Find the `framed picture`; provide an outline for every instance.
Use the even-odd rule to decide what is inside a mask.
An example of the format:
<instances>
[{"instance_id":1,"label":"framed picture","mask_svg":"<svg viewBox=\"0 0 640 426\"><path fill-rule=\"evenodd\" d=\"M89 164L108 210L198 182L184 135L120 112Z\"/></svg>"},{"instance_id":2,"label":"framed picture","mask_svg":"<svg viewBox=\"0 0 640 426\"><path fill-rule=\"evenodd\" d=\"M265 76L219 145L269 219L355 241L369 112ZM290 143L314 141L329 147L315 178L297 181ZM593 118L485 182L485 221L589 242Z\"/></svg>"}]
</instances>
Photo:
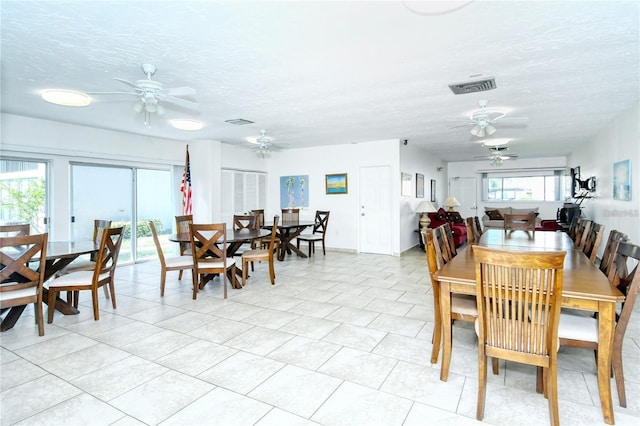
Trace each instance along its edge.
<instances>
[{"instance_id":1,"label":"framed picture","mask_svg":"<svg viewBox=\"0 0 640 426\"><path fill-rule=\"evenodd\" d=\"M436 202L436 181L432 179L431 178L430 184L431 182L430 197L430 201L432 202Z\"/></svg>"},{"instance_id":2,"label":"framed picture","mask_svg":"<svg viewBox=\"0 0 640 426\"><path fill-rule=\"evenodd\" d=\"M348 188L347 173L342 173L340 174L328 174L325 176L326 188L326 194L348 194Z\"/></svg>"},{"instance_id":3,"label":"framed picture","mask_svg":"<svg viewBox=\"0 0 640 426\"><path fill-rule=\"evenodd\" d=\"M411 196L412 194L412 176L411 174L402 172L401 175L401 196Z\"/></svg>"},{"instance_id":4,"label":"framed picture","mask_svg":"<svg viewBox=\"0 0 640 426\"><path fill-rule=\"evenodd\" d=\"M298 176L280 176L280 205L281 209L299 207L309 207L309 191L306 189L309 188L309 175L302 175Z\"/></svg>"},{"instance_id":5,"label":"framed picture","mask_svg":"<svg viewBox=\"0 0 640 426\"><path fill-rule=\"evenodd\" d=\"M422 174L416 173L416 198L424 198L424 175Z\"/></svg>"},{"instance_id":6,"label":"framed picture","mask_svg":"<svg viewBox=\"0 0 640 426\"><path fill-rule=\"evenodd\" d=\"M630 201L632 188L631 183L631 164L630 160L619 161L613 164L613 200Z\"/></svg>"}]
</instances>

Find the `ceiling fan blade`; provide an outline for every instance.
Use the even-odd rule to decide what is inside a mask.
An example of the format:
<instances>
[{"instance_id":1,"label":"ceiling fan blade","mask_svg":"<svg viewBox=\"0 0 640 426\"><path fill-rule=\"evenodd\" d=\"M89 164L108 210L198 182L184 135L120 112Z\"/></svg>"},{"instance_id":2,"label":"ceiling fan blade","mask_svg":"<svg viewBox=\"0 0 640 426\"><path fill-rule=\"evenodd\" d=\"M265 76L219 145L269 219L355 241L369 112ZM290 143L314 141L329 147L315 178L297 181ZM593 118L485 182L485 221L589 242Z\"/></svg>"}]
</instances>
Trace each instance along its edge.
<instances>
[{"instance_id":1,"label":"ceiling fan blade","mask_svg":"<svg viewBox=\"0 0 640 426\"><path fill-rule=\"evenodd\" d=\"M139 86L135 83L131 82L127 80L115 77L114 80L116 80L126 84L130 86L139 90Z\"/></svg>"},{"instance_id":2,"label":"ceiling fan blade","mask_svg":"<svg viewBox=\"0 0 640 426\"><path fill-rule=\"evenodd\" d=\"M172 96L160 95L159 93L158 97L161 101L173 104L177 106L192 110L199 110L200 106L198 102L192 101L187 100Z\"/></svg>"},{"instance_id":3,"label":"ceiling fan blade","mask_svg":"<svg viewBox=\"0 0 640 426\"><path fill-rule=\"evenodd\" d=\"M188 87L184 86L186 87L179 87L163 89L161 92L163 95L170 96L192 96L196 94L196 93L195 89Z\"/></svg>"},{"instance_id":4,"label":"ceiling fan blade","mask_svg":"<svg viewBox=\"0 0 640 426\"><path fill-rule=\"evenodd\" d=\"M87 92L87 94L95 95L93 94L102 95L107 95L118 94L135 95L139 95L139 93L135 92L134 92L115 91L111 92Z\"/></svg>"}]
</instances>

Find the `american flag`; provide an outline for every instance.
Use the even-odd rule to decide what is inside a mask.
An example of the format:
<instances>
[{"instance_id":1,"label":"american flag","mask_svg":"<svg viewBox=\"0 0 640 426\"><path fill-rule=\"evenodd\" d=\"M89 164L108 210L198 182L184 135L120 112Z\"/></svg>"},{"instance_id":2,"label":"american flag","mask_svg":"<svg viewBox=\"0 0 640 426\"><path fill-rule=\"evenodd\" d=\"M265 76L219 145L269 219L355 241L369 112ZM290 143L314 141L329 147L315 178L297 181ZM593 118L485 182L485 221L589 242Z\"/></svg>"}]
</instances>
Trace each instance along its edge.
<instances>
[{"instance_id":1,"label":"american flag","mask_svg":"<svg viewBox=\"0 0 640 426\"><path fill-rule=\"evenodd\" d=\"M189 157L188 146L187 146L185 167L182 178L180 191L183 195L183 214L186 215L192 214L192 194L191 181L190 162Z\"/></svg>"}]
</instances>

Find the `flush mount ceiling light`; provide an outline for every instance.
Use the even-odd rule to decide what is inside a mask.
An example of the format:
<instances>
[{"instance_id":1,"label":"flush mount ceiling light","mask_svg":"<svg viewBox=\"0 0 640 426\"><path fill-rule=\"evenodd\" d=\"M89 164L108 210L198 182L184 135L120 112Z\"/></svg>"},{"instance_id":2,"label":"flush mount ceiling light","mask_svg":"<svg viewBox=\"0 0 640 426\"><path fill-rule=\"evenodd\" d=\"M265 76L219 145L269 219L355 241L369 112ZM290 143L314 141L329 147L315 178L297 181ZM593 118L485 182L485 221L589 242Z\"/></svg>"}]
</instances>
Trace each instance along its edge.
<instances>
[{"instance_id":1,"label":"flush mount ceiling light","mask_svg":"<svg viewBox=\"0 0 640 426\"><path fill-rule=\"evenodd\" d=\"M63 106L80 107L91 105L91 98L85 93L61 89L45 89L40 94L42 99L50 103Z\"/></svg>"},{"instance_id":2,"label":"flush mount ceiling light","mask_svg":"<svg viewBox=\"0 0 640 426\"><path fill-rule=\"evenodd\" d=\"M478 142L480 142L482 146L492 147L503 146L507 144L511 141L511 139L503 138L493 138L491 139L485 139Z\"/></svg>"},{"instance_id":3,"label":"flush mount ceiling light","mask_svg":"<svg viewBox=\"0 0 640 426\"><path fill-rule=\"evenodd\" d=\"M199 130L203 128L203 124L201 121L190 119L173 119L169 121L172 126L177 129L187 131L195 131Z\"/></svg>"},{"instance_id":4,"label":"flush mount ceiling light","mask_svg":"<svg viewBox=\"0 0 640 426\"><path fill-rule=\"evenodd\" d=\"M437 1L432 0L428 1L404 1L404 5L412 12L417 14L430 16L435 15L441 15L449 13L459 9L473 2L473 0L457 0Z\"/></svg>"}]
</instances>

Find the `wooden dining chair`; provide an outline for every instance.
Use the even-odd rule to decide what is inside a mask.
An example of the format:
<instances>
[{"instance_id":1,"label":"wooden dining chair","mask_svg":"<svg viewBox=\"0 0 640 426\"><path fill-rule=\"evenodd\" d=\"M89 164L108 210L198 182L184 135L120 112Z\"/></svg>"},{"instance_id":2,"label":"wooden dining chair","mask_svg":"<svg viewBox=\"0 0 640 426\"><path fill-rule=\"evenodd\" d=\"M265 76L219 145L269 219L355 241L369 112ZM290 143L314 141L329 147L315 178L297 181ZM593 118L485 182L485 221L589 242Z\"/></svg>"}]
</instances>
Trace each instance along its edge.
<instances>
[{"instance_id":1,"label":"wooden dining chair","mask_svg":"<svg viewBox=\"0 0 640 426\"><path fill-rule=\"evenodd\" d=\"M30 235L30 223L24 224L0 225L0 237L8 237Z\"/></svg>"},{"instance_id":2,"label":"wooden dining chair","mask_svg":"<svg viewBox=\"0 0 640 426\"><path fill-rule=\"evenodd\" d=\"M478 216L474 216L475 229L476 233L477 239L483 234L483 231L480 220Z\"/></svg>"},{"instance_id":3,"label":"wooden dining chair","mask_svg":"<svg viewBox=\"0 0 640 426\"><path fill-rule=\"evenodd\" d=\"M611 267L613 263L614 256L617 249L618 243L621 241L628 241L628 236L622 232L615 230L611 230L607 239L603 253L600 261L599 268L605 276L608 276Z\"/></svg>"},{"instance_id":4,"label":"wooden dining chair","mask_svg":"<svg viewBox=\"0 0 640 426\"><path fill-rule=\"evenodd\" d=\"M521 230L535 234L535 221L536 217L535 213L530 213L526 214L505 214L503 224L505 233L509 232L509 233L517 230Z\"/></svg>"},{"instance_id":5,"label":"wooden dining chair","mask_svg":"<svg viewBox=\"0 0 640 426\"><path fill-rule=\"evenodd\" d=\"M95 267L97 252L92 252L88 259L84 258L78 259L73 262L59 272L59 276L67 273L79 271L93 271ZM101 241L102 234L104 230L110 228L112 221L108 220L96 219L94 222L92 241L97 244ZM106 300L110 298L108 286L103 286L105 296ZM70 297L72 293L68 293L68 297ZM71 303L70 299L67 303Z\"/></svg>"},{"instance_id":6,"label":"wooden dining chair","mask_svg":"<svg viewBox=\"0 0 640 426\"><path fill-rule=\"evenodd\" d=\"M307 242L308 246L309 257L311 257L311 252L315 253L315 242L322 242L323 255L326 255L325 242L326 232L327 230L330 211L322 211L318 210L315 215L315 219L312 233L300 234L297 238L297 248L300 249L300 242L303 241Z\"/></svg>"},{"instance_id":7,"label":"wooden dining chair","mask_svg":"<svg viewBox=\"0 0 640 426\"><path fill-rule=\"evenodd\" d=\"M188 235L190 231L189 225L193 223L193 215L175 215L176 227L176 233ZM179 245L179 255L183 256L187 255L188 256L192 255L191 244L190 242L180 242ZM182 279L183 271L179 271L178 279L181 280Z\"/></svg>"},{"instance_id":8,"label":"wooden dining chair","mask_svg":"<svg viewBox=\"0 0 640 426\"><path fill-rule=\"evenodd\" d=\"M282 217L282 221L285 222L295 222L299 221L299 213L300 209L298 208L286 208L281 210Z\"/></svg>"},{"instance_id":9,"label":"wooden dining chair","mask_svg":"<svg viewBox=\"0 0 640 426\"><path fill-rule=\"evenodd\" d=\"M242 255L242 286L244 287L246 283L248 265L250 261L252 265L256 262L263 261L267 261L269 265L269 271L271 284L275 286L274 253L277 251L279 242L276 241L276 233L272 231L269 244L266 248L258 248L244 251ZM279 217L276 215L273 220L273 227L276 228L278 223Z\"/></svg>"},{"instance_id":10,"label":"wooden dining chair","mask_svg":"<svg viewBox=\"0 0 640 426\"><path fill-rule=\"evenodd\" d=\"M204 285L204 275L209 274L222 274L224 298L227 299L227 272L230 271L231 277L235 277L236 261L232 258L227 258L227 250L226 227L226 223L208 224L190 224L191 246L194 248L192 252L193 260L193 299L196 299L198 290Z\"/></svg>"},{"instance_id":11,"label":"wooden dining chair","mask_svg":"<svg viewBox=\"0 0 640 426\"><path fill-rule=\"evenodd\" d=\"M79 291L90 291L92 296L94 320L99 320L98 288L105 286L109 287L113 309L116 309L115 280L115 270L117 265L118 257L124 234L124 226L114 228L108 228L103 231L94 269L93 271L80 270L66 274L48 281L46 285L48 289L48 323L52 323L55 309L55 301L59 293L63 291L71 292L73 299L73 307L78 308Z\"/></svg>"},{"instance_id":12,"label":"wooden dining chair","mask_svg":"<svg viewBox=\"0 0 640 426\"><path fill-rule=\"evenodd\" d=\"M469 245L473 245L477 243L479 239L479 236L476 236L474 217L468 217L466 218L465 219L465 224L467 231L467 240Z\"/></svg>"},{"instance_id":13,"label":"wooden dining chair","mask_svg":"<svg viewBox=\"0 0 640 426\"><path fill-rule=\"evenodd\" d=\"M592 223L584 237L583 240L582 250L589 258L592 263L596 264L596 258L598 250L602 240L605 228L604 225L593 222Z\"/></svg>"},{"instance_id":14,"label":"wooden dining chair","mask_svg":"<svg viewBox=\"0 0 640 426\"><path fill-rule=\"evenodd\" d=\"M29 262L38 262L41 266L45 265L48 234L25 235L6 237L0 237L0 309L5 309L16 306L22 306L33 302L35 309L35 315L39 335L44 336L43 305L42 307L44 273L45 268L41 267L36 270L29 267Z\"/></svg>"},{"instance_id":15,"label":"wooden dining chair","mask_svg":"<svg viewBox=\"0 0 640 426\"><path fill-rule=\"evenodd\" d=\"M164 296L167 272L170 271L174 271L193 270L193 255L175 256L165 257L162 247L160 243L154 222L149 220L149 226L151 230L155 246L157 251L161 266L161 283L160 287L161 297Z\"/></svg>"},{"instance_id":16,"label":"wooden dining chair","mask_svg":"<svg viewBox=\"0 0 640 426\"><path fill-rule=\"evenodd\" d=\"M442 236L445 237L444 242L446 244L446 248L451 258L457 254L457 250L454 239L453 234L453 230L449 222L447 222L441 225L442 229Z\"/></svg>"},{"instance_id":17,"label":"wooden dining chair","mask_svg":"<svg viewBox=\"0 0 640 426\"><path fill-rule=\"evenodd\" d=\"M636 273L640 262L640 246L624 241L618 241L616 249L608 277L611 284L619 289L626 297L619 314L617 312L612 355L612 362L620 406L627 407L622 358L622 349L625 333L631 317L640 284L640 273ZM579 312L563 311L560 316L559 337L560 345L574 347L598 350L598 315L583 315ZM632 268L629 272L629 264L632 264Z\"/></svg>"},{"instance_id":18,"label":"wooden dining chair","mask_svg":"<svg viewBox=\"0 0 640 426\"><path fill-rule=\"evenodd\" d=\"M425 243L426 258L432 285L432 289L434 300L434 329L432 337L432 348L431 361L432 365L437 363L441 345L443 327L452 327L453 323L447 324L443 324L440 306L440 285L438 280L436 274L441 268L451 260L447 253L447 249L440 244L446 238L436 236L436 234L444 230L438 228L433 229L427 228L423 235ZM475 297L473 296L458 294L453 294L451 300L451 317L452 321L459 320L470 322L474 322L478 316Z\"/></svg>"},{"instance_id":19,"label":"wooden dining chair","mask_svg":"<svg viewBox=\"0 0 640 426\"><path fill-rule=\"evenodd\" d=\"M256 226L259 230L264 224L264 209L254 209L249 211L249 213L255 215L256 217Z\"/></svg>"},{"instance_id":20,"label":"wooden dining chair","mask_svg":"<svg viewBox=\"0 0 640 426\"><path fill-rule=\"evenodd\" d=\"M574 248L582 250L584 246L584 242L587 235L591 227L592 221L585 218L579 218L576 225L575 230L575 234L573 240L574 244Z\"/></svg>"},{"instance_id":21,"label":"wooden dining chair","mask_svg":"<svg viewBox=\"0 0 640 426\"><path fill-rule=\"evenodd\" d=\"M542 367L544 393L548 400L551 425L559 425L557 375L558 326L562 294L564 260L566 253L557 251L536 252L506 251L476 245L471 248L474 252L478 315L476 330L479 338L478 347L478 394L476 419L483 420L487 379L487 356Z\"/></svg>"}]
</instances>

